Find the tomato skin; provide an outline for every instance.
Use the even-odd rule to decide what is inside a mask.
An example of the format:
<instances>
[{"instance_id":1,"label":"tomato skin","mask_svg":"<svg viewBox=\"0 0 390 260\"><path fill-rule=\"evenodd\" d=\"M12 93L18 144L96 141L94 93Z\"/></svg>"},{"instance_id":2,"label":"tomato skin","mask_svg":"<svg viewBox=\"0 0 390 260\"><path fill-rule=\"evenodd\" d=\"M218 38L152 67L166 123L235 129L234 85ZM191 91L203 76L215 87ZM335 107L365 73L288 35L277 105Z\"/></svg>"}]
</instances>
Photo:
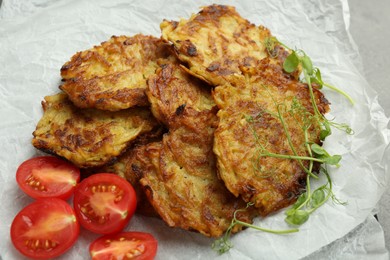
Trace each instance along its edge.
<instances>
[{"instance_id":1,"label":"tomato skin","mask_svg":"<svg viewBox=\"0 0 390 260\"><path fill-rule=\"evenodd\" d=\"M28 205L19 212L15 217L11 225L10 235L12 243L19 252L28 257L36 259L47 259L59 256L71 248L78 238L80 228L74 212L71 206L61 199L53 198L47 198L38 200Z\"/></svg>"},{"instance_id":2,"label":"tomato skin","mask_svg":"<svg viewBox=\"0 0 390 260\"><path fill-rule=\"evenodd\" d=\"M136 194L133 188L129 182L123 178L114 174L108 173L98 173L90 176L83 180L76 188L74 194L73 203L76 215L81 225L85 228L95 233L102 234L111 234L120 232L128 223L135 211L137 202L136 199Z\"/></svg>"},{"instance_id":3,"label":"tomato skin","mask_svg":"<svg viewBox=\"0 0 390 260\"><path fill-rule=\"evenodd\" d=\"M25 161L18 168L16 174L16 179L19 186L26 194L35 199L48 198L58 198L66 200L71 196L76 185L80 179L80 170L75 166L59 158L51 156L41 156L39 157L35 157Z\"/></svg>"},{"instance_id":4,"label":"tomato skin","mask_svg":"<svg viewBox=\"0 0 390 260\"><path fill-rule=\"evenodd\" d=\"M89 250L92 260L100 260L123 259L151 260L156 256L158 244L157 241L151 234L142 232L123 232L118 234L110 235L106 235L99 238L92 242L89 248ZM127 256L133 255L133 259Z\"/></svg>"}]
</instances>

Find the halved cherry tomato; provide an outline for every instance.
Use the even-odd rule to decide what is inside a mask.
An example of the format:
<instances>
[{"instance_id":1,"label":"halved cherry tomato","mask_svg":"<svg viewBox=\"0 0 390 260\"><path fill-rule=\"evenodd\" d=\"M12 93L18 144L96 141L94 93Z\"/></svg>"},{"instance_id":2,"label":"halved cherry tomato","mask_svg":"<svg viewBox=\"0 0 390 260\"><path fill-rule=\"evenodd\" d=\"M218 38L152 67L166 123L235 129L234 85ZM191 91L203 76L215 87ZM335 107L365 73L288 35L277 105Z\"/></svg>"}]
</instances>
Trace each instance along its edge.
<instances>
[{"instance_id":1,"label":"halved cherry tomato","mask_svg":"<svg viewBox=\"0 0 390 260\"><path fill-rule=\"evenodd\" d=\"M21 210L14 219L11 226L11 239L16 249L26 256L37 259L46 259L55 257L61 255L71 247L75 242L79 234L79 225L73 210L71 206L61 199L53 198L47 198L33 202Z\"/></svg>"},{"instance_id":2,"label":"halved cherry tomato","mask_svg":"<svg viewBox=\"0 0 390 260\"><path fill-rule=\"evenodd\" d=\"M130 183L125 180L125 179L114 174L106 173L93 174L79 183L75 190L73 202L76 214L81 225L85 228L93 232L101 234L110 234L120 232L127 224L134 213L136 206L136 194Z\"/></svg>"},{"instance_id":3,"label":"halved cherry tomato","mask_svg":"<svg viewBox=\"0 0 390 260\"><path fill-rule=\"evenodd\" d=\"M76 185L80 179L80 170L72 164L58 158L51 156L42 156L30 159L22 163L19 167L16 174L16 179L19 186L25 193L31 197L36 199L52 197L53 198L67 199L71 196Z\"/></svg>"},{"instance_id":4,"label":"halved cherry tomato","mask_svg":"<svg viewBox=\"0 0 390 260\"><path fill-rule=\"evenodd\" d=\"M93 260L127 259L148 260L154 259L157 252L157 241L152 235L148 233L138 232L124 232L119 234L111 235L107 235L99 238L92 243L89 248L90 254Z\"/></svg>"}]
</instances>

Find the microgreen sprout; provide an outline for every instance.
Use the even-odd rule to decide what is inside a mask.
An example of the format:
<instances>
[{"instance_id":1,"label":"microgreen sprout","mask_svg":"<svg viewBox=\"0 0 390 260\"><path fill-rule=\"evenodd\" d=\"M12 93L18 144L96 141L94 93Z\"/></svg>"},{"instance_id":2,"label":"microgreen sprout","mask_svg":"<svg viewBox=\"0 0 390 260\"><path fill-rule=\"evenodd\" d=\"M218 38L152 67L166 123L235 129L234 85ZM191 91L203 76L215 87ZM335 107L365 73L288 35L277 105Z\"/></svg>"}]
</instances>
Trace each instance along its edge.
<instances>
[{"instance_id":1,"label":"microgreen sprout","mask_svg":"<svg viewBox=\"0 0 390 260\"><path fill-rule=\"evenodd\" d=\"M244 227L250 228L265 232L277 234L285 234L297 232L300 230L296 228L295 228L284 230L277 230L269 229L258 226L241 221L237 218L237 213L244 211L249 207L253 206L253 203L249 202L246 207L246 208L236 210L234 213L233 218L227 230L223 236L213 242L212 247L215 250L219 253L222 254L230 250L233 246L233 245L230 240L232 230L236 225L240 225Z\"/></svg>"},{"instance_id":2,"label":"microgreen sprout","mask_svg":"<svg viewBox=\"0 0 390 260\"><path fill-rule=\"evenodd\" d=\"M295 50L287 46L281 42L275 37L268 37L265 41L265 46L268 52L271 57L276 57L275 50L275 45L281 45L292 53L284 60L283 67L287 73L293 73L301 64L304 75L307 84L315 83L321 88L325 86L341 94L348 99L351 104L354 104L354 100L344 91L324 82L322 78L321 72L319 68L313 66L311 59L303 50Z\"/></svg>"},{"instance_id":3,"label":"microgreen sprout","mask_svg":"<svg viewBox=\"0 0 390 260\"><path fill-rule=\"evenodd\" d=\"M308 220L310 214L312 213L325 203L330 197L335 203L345 205L346 203L341 201L337 199L333 193L332 188L332 181L326 167L321 167L320 172L324 174L327 179L327 183L319 187L312 192L311 193L311 189L310 176L307 176L307 186L306 191L299 196L294 205L285 212L286 216L285 220L288 224L296 226L302 225L304 223Z\"/></svg>"},{"instance_id":4,"label":"microgreen sprout","mask_svg":"<svg viewBox=\"0 0 390 260\"><path fill-rule=\"evenodd\" d=\"M325 203L331 198L335 203L344 205L345 203L337 199L333 193L332 188L332 181L327 169L328 165L339 167L342 157L339 155L331 155L321 146L319 141L315 141L310 140L310 133L314 128L319 134L320 141L324 141L328 136L332 134L332 127L339 129L348 134L353 134L353 130L346 124L337 123L327 119L319 110L315 97L312 83L316 84L319 89L325 86L336 91L344 96L354 105L353 99L343 91L336 88L324 82L320 70L314 66L311 60L303 50L293 50L279 41L274 37L270 37L265 40L265 45L270 57L274 58L279 56L275 46L279 45L291 51L283 63L283 70L288 73L293 73L300 67L302 68L304 79L308 86L313 112L308 111L295 96L290 103L289 107L284 103L279 103L273 98L272 93L267 86L264 86L264 93L268 93L273 101L277 112L267 111L263 111L256 116L244 115L246 121L254 136L256 149L253 158L254 171L259 171L261 174L255 176L259 177L266 178L275 173L273 169L264 169L259 161L263 157L271 157L283 159L296 160L306 174L306 189L297 199L295 203L286 211L285 222L295 227L303 224L308 220L310 215ZM268 142L259 136L254 125L260 117L271 117L279 120L282 126L291 154L280 154L268 151ZM273 230L246 223L237 219L236 214L247 209L241 209L234 212L234 215L230 225L224 235L213 243L212 247L220 253L226 252L233 246L230 240L232 229L237 225L275 234L285 234L299 232L297 228L282 230ZM287 115L294 119L296 124L301 128L305 139L304 144L306 151L304 156L298 154L297 150L293 143L285 117ZM322 174L326 176L326 183L312 191L311 182L312 178L319 179L318 174ZM314 172L314 163L319 163L323 165L320 169L318 173ZM252 203L248 203L247 208L254 205Z\"/></svg>"}]
</instances>

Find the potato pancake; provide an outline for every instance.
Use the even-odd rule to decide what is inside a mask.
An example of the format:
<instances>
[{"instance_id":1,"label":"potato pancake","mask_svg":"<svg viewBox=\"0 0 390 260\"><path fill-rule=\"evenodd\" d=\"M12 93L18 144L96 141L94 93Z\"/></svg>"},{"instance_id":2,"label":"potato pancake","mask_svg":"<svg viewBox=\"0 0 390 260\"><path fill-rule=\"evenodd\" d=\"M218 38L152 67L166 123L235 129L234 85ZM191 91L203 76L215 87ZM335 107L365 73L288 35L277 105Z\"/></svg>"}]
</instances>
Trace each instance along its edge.
<instances>
[{"instance_id":1,"label":"potato pancake","mask_svg":"<svg viewBox=\"0 0 390 260\"><path fill-rule=\"evenodd\" d=\"M214 131L218 123L216 112L210 92L205 90L208 86L189 75L178 66L174 65L169 65L160 69L154 77L149 80L149 87L148 96L159 118L167 124L169 132L163 136L163 140L138 148L137 153L138 162L134 163L132 169L142 175L140 182L143 187L150 202L164 221L170 226L199 232L207 236L218 237L228 228L236 210L245 208L246 204L242 199L234 197L226 188L224 184L218 177L216 172L215 157L212 150ZM251 209L237 213L238 218L250 224L256 213ZM234 233L242 228L236 225Z\"/></svg>"},{"instance_id":2,"label":"potato pancake","mask_svg":"<svg viewBox=\"0 0 390 260\"><path fill-rule=\"evenodd\" d=\"M211 95L211 86L208 85L187 73L177 64L168 64L157 70L156 74L151 76L148 81L148 86L146 93L151 104L151 109L155 117L160 121L169 127L170 123L170 118L179 115L183 109L187 106L197 111L210 110L216 105Z\"/></svg>"},{"instance_id":3,"label":"potato pancake","mask_svg":"<svg viewBox=\"0 0 390 260\"><path fill-rule=\"evenodd\" d=\"M61 75L64 82L59 88L67 93L71 101L77 106L81 108L97 108L97 109L114 111L125 109L135 106L148 106L148 101L144 92L146 88L146 81L149 76L153 74L158 67L160 62L165 63L165 58L172 57L169 48L159 38L139 34L132 37L120 36L112 36L110 40L83 52L78 52L67 62L61 67Z\"/></svg>"},{"instance_id":4,"label":"potato pancake","mask_svg":"<svg viewBox=\"0 0 390 260\"><path fill-rule=\"evenodd\" d=\"M221 85L236 80L238 74L242 74L242 69L255 66L256 62L268 56L265 44L265 40L271 35L268 29L262 26L256 26L240 16L236 11L234 7L219 5L211 5L203 8L198 14L192 15L190 19L182 19L178 22L174 21L164 21L160 24L163 39L173 44L178 58L188 66L189 72L196 76L213 85Z\"/></svg>"},{"instance_id":5,"label":"potato pancake","mask_svg":"<svg viewBox=\"0 0 390 260\"><path fill-rule=\"evenodd\" d=\"M96 110L98 109L80 109L74 106L65 93L61 93L56 95L46 97L42 104L44 112L43 116L38 123L36 129L33 133L33 137L32 143L36 148L62 157L70 161L80 168L93 167L104 165L118 156L126 149L137 136L150 131L159 125L148 109L140 108L134 108L115 112Z\"/></svg>"},{"instance_id":6,"label":"potato pancake","mask_svg":"<svg viewBox=\"0 0 390 260\"><path fill-rule=\"evenodd\" d=\"M263 59L244 81L236 81L234 85L228 84L215 88L214 95L215 100L220 109L218 113L219 125L215 132L214 151L217 157L218 172L228 189L236 196L242 196L245 201L254 203L260 214L264 216L293 203L298 195L305 189L306 172L302 167L309 168L309 162L304 160L274 158L271 154L310 156L306 146L312 143L320 143L320 129L318 119L315 115L308 86L293 79L286 78L281 71L280 65L272 62L268 59ZM321 92L314 88L314 96L320 113L325 114L329 108L328 103Z\"/></svg>"},{"instance_id":7,"label":"potato pancake","mask_svg":"<svg viewBox=\"0 0 390 260\"><path fill-rule=\"evenodd\" d=\"M212 135L215 126L209 123L216 122L213 114L194 111L186 112L191 109L186 108L183 117L187 117L192 113L197 119L189 119L181 120L182 127L172 130L164 136L163 141L146 146L138 152L139 161L143 162L136 168L143 173L140 181L150 202L161 217L169 226L199 232L206 236L217 237L221 236L228 228L236 210L245 208L246 204L242 199L234 197L226 188L222 181L217 176L215 164L215 158L212 151ZM255 214L251 209L241 212L237 216L240 220L251 223ZM238 232L242 227L236 226L232 232Z\"/></svg>"}]
</instances>

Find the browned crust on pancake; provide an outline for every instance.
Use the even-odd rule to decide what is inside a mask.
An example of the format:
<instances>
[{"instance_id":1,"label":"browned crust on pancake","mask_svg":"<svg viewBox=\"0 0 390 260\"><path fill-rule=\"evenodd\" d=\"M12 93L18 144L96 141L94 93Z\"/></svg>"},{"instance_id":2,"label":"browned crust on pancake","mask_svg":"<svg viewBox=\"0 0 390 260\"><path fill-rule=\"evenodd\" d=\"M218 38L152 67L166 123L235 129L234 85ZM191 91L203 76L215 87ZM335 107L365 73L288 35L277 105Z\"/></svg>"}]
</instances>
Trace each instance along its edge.
<instances>
[{"instance_id":1,"label":"browned crust on pancake","mask_svg":"<svg viewBox=\"0 0 390 260\"><path fill-rule=\"evenodd\" d=\"M109 162L126 150L137 136L150 131L159 124L154 118L149 110L142 108L134 108L116 112L102 111L94 109L80 109L74 106L64 93L55 95L46 97L42 104L44 110L44 114L38 123L33 135L32 143L36 148L65 158L81 168L94 167L101 166Z\"/></svg>"},{"instance_id":2,"label":"browned crust on pancake","mask_svg":"<svg viewBox=\"0 0 390 260\"><path fill-rule=\"evenodd\" d=\"M77 106L81 108L96 108L104 110L116 111L129 108L135 106L146 106L149 104L145 93L147 78L154 73L161 63L164 63L166 58L172 57L169 48L159 39L155 37L138 34L132 37L122 36L113 36L107 41L88 50L76 53L71 59L62 66L61 72L64 82L59 88L67 93L72 102Z\"/></svg>"},{"instance_id":3,"label":"browned crust on pancake","mask_svg":"<svg viewBox=\"0 0 390 260\"><path fill-rule=\"evenodd\" d=\"M188 67L192 74L215 86L231 82L237 75L241 75L244 68L255 66L258 61L268 56L264 41L271 35L268 29L262 26L256 26L240 16L236 11L234 7L221 5L211 5L203 8L198 14L192 15L190 19L182 19L178 22L172 21L163 21L160 26L162 31L162 38L168 42L172 43L175 49L178 58Z\"/></svg>"}]
</instances>

